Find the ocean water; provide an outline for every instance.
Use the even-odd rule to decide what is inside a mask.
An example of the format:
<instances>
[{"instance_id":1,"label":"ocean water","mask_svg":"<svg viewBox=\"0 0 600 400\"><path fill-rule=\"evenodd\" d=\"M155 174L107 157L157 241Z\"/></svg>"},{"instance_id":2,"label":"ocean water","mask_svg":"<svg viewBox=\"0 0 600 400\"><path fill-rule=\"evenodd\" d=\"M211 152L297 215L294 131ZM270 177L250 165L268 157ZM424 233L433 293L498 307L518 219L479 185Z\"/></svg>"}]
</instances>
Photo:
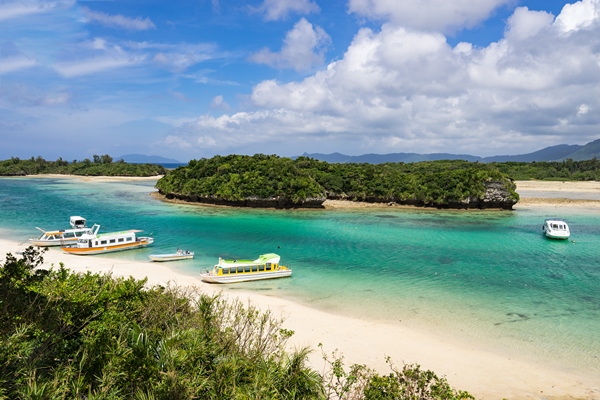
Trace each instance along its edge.
<instances>
[{"instance_id":1,"label":"ocean water","mask_svg":"<svg viewBox=\"0 0 600 400\"><path fill-rule=\"evenodd\" d=\"M103 230L142 229L156 239L152 248L112 254L115 258L147 261L148 254L172 252L178 247L195 251L195 260L167 264L175 271L196 276L216 263L218 258L250 258L275 251L294 272L292 278L240 284L232 287L288 298L312 307L346 315L401 324L456 338L481 347L571 371L600 374L600 210L564 209L536 209L509 211L447 211L412 209L324 210L259 210L168 204L151 197L154 181L120 182L83 182L74 179L0 178L0 236L21 241L37 235L36 226L46 229L67 228L70 215L80 215L88 219L88 224L99 223ZM541 229L544 218L563 217L570 225L572 235L570 241L555 241L544 238ZM65 255L65 264L76 263L79 257Z\"/></svg>"}]
</instances>

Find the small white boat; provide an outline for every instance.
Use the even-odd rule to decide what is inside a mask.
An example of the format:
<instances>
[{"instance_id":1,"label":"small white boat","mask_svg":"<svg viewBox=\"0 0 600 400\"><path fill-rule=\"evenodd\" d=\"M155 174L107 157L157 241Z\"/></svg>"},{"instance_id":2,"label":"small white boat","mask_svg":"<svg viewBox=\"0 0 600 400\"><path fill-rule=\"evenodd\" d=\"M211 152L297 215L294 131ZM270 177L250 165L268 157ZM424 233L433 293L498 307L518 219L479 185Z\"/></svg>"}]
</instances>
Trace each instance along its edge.
<instances>
[{"instance_id":1,"label":"small white boat","mask_svg":"<svg viewBox=\"0 0 600 400\"><path fill-rule=\"evenodd\" d=\"M202 280L209 283L233 283L260 280L287 277L291 276L292 270L288 267L279 265L280 260L280 256L274 253L270 253L259 256L257 260L225 260L219 257L219 263L213 267L213 269L201 275Z\"/></svg>"},{"instance_id":2,"label":"small white boat","mask_svg":"<svg viewBox=\"0 0 600 400\"><path fill-rule=\"evenodd\" d=\"M152 237L140 236L137 234L142 230L127 230L125 231L97 234L97 232L90 231L83 234L74 245L66 246L61 246L62 250L70 254L81 255L91 255L142 248L153 244L154 240Z\"/></svg>"},{"instance_id":3,"label":"small white boat","mask_svg":"<svg viewBox=\"0 0 600 400\"><path fill-rule=\"evenodd\" d=\"M149 255L149 260L156 262L162 262L182 260L189 259L193 259L195 253L188 250L177 249L176 253L166 254L155 254Z\"/></svg>"},{"instance_id":4,"label":"small white boat","mask_svg":"<svg viewBox=\"0 0 600 400\"><path fill-rule=\"evenodd\" d=\"M554 239L568 239L570 236L570 230L568 224L564 220L556 219L546 219L542 227L542 229L546 237Z\"/></svg>"},{"instance_id":5,"label":"small white boat","mask_svg":"<svg viewBox=\"0 0 600 400\"><path fill-rule=\"evenodd\" d=\"M32 244L39 247L62 246L77 242L77 241L85 232L93 231L95 234L99 228L99 225L95 225L91 228L87 227L85 218L78 216L70 216L70 229L56 230L46 231L38 227L35 227L43 233L39 237L30 239L29 240Z\"/></svg>"}]
</instances>

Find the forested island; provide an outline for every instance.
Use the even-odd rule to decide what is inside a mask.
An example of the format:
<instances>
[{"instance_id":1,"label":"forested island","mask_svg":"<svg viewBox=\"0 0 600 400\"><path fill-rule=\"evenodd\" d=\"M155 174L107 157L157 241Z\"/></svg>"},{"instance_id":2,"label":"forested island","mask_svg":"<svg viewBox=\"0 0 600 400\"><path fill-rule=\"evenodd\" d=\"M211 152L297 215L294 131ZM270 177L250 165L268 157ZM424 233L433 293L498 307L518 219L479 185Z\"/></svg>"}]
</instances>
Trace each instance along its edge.
<instances>
[{"instance_id":1,"label":"forested island","mask_svg":"<svg viewBox=\"0 0 600 400\"><path fill-rule=\"evenodd\" d=\"M112 157L108 155L94 155L92 160L87 158L81 161L74 160L69 162L60 158L55 161L48 161L40 156L24 160L14 157L8 160L0 161L0 176L22 176L42 174L55 174L89 176L124 176L143 177L163 175L167 172L163 166L154 164L132 164L126 163L122 160L113 161Z\"/></svg>"},{"instance_id":2,"label":"forested island","mask_svg":"<svg viewBox=\"0 0 600 400\"><path fill-rule=\"evenodd\" d=\"M270 155L257 154L253 156L234 155L213 157L209 159L191 160L186 166L170 171L156 183L159 193L170 199L178 199L193 202L239 206L286 208L321 207L326 199L407 205L425 207L466 209L471 208L491 208L510 209L519 199L514 182L494 165L461 161L437 161L413 163L357 164L343 164L329 163L305 157L293 159Z\"/></svg>"}]
</instances>

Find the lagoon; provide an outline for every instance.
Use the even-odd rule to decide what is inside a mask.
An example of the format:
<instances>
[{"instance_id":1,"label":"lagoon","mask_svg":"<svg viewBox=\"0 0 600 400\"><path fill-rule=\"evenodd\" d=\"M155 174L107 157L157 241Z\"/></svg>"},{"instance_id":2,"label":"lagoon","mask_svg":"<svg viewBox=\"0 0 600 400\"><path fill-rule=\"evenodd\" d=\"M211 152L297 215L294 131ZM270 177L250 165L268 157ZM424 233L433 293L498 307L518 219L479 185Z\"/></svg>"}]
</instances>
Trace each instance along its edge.
<instances>
[{"instance_id":1,"label":"lagoon","mask_svg":"<svg viewBox=\"0 0 600 400\"><path fill-rule=\"evenodd\" d=\"M195 276L215 263L218 258L248 258L275 251L294 272L291 279L237 284L232 290L253 291L289 299L320 310L371 320L392 322L445 335L487 349L572 371L600 374L600 211L574 208L530 208L512 211L448 211L390 208L338 210L258 210L162 203L148 194L154 190L152 180L112 182L27 177L23 178L0 178L0 237L22 241L37 234L36 226L46 229L67 228L70 215L80 215L88 219L88 224L99 223L103 230L142 229L156 239L154 247L111 255L115 258L146 261L148 254L170 252L179 247L195 251L195 259L168 265L177 272ZM553 241L542 236L541 225L546 217L562 217L570 224L572 235L570 241ZM66 266L79 260L76 256L65 256Z\"/></svg>"}]
</instances>

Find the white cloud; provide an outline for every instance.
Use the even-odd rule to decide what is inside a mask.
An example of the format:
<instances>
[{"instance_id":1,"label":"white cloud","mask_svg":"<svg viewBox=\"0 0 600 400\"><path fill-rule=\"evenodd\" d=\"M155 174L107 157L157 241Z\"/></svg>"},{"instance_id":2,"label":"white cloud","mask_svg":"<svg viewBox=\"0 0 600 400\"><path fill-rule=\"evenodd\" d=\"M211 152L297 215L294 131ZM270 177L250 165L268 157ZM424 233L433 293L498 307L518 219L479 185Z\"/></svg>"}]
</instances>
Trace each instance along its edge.
<instances>
[{"instance_id":1,"label":"white cloud","mask_svg":"<svg viewBox=\"0 0 600 400\"><path fill-rule=\"evenodd\" d=\"M514 154L514 142L520 142L523 153L562 143L569 137L571 142L584 143L598 138L597 126L589 122L599 120L592 111L600 106L600 25L589 23L582 35L564 35L563 25L554 23L551 14L518 8L509 19L504 38L482 49L463 42L452 48L442 34L400 27L395 24L384 24L379 32L364 28L357 33L342 59L331 63L326 68L301 81L284 83L269 79L257 84L248 98L254 110L215 117L201 116L196 123L182 126L177 135L183 138L199 138L203 144L210 143L216 151L257 148L268 141L279 153L298 154L302 151L346 151L353 154L368 152L384 153L406 151L427 153L452 151L479 155Z\"/></svg>"},{"instance_id":2,"label":"white cloud","mask_svg":"<svg viewBox=\"0 0 600 400\"><path fill-rule=\"evenodd\" d=\"M507 31L505 34L506 38L513 40L525 40L538 34L543 29L549 29L555 17L551 14L543 11L531 11L526 7L518 7L508 21Z\"/></svg>"},{"instance_id":3,"label":"white cloud","mask_svg":"<svg viewBox=\"0 0 600 400\"><path fill-rule=\"evenodd\" d=\"M152 21L148 18L142 19L141 17L133 18L126 17L122 15L111 15L101 12L93 11L86 7L81 8L85 15L86 22L98 23L109 27L121 29L134 30L142 30L155 29L156 27Z\"/></svg>"},{"instance_id":4,"label":"white cloud","mask_svg":"<svg viewBox=\"0 0 600 400\"><path fill-rule=\"evenodd\" d=\"M320 10L319 6L311 0L264 0L263 4L254 10L264 14L265 20L270 21L285 19L290 13L303 14L307 14L319 12Z\"/></svg>"},{"instance_id":5,"label":"white cloud","mask_svg":"<svg viewBox=\"0 0 600 400\"><path fill-rule=\"evenodd\" d=\"M54 64L53 69L65 78L70 78L97 73L116 68L127 67L138 65L146 59L145 54L134 54L126 51L121 46L107 43L103 38L97 38L81 43L70 49L71 57L60 61Z\"/></svg>"},{"instance_id":6,"label":"white cloud","mask_svg":"<svg viewBox=\"0 0 600 400\"><path fill-rule=\"evenodd\" d=\"M514 3L516 0L455 0L451 1L443 0L349 0L348 7L350 12L369 19L389 21L407 28L441 31L447 31L465 27L472 27L488 18L494 10L501 6Z\"/></svg>"},{"instance_id":7,"label":"white cloud","mask_svg":"<svg viewBox=\"0 0 600 400\"><path fill-rule=\"evenodd\" d=\"M17 56L5 58L0 58L0 74L3 74L20 70L22 69L31 67L36 65L35 60L22 55Z\"/></svg>"},{"instance_id":8,"label":"white cloud","mask_svg":"<svg viewBox=\"0 0 600 400\"><path fill-rule=\"evenodd\" d=\"M560 14L556 19L556 23L561 27L563 31L568 32L585 28L589 26L593 23L598 22L600 14L600 0L582 0L572 4L566 4L563 8Z\"/></svg>"},{"instance_id":9,"label":"white cloud","mask_svg":"<svg viewBox=\"0 0 600 400\"><path fill-rule=\"evenodd\" d=\"M216 109L227 110L230 108L226 101L224 100L223 96L220 95L215 97L211 100L210 107L212 109Z\"/></svg>"},{"instance_id":10,"label":"white cloud","mask_svg":"<svg viewBox=\"0 0 600 400\"><path fill-rule=\"evenodd\" d=\"M0 21L5 20L23 17L34 14L45 13L51 12L59 7L69 7L73 5L74 1L37 1L8 1L0 5Z\"/></svg>"},{"instance_id":11,"label":"white cloud","mask_svg":"<svg viewBox=\"0 0 600 400\"><path fill-rule=\"evenodd\" d=\"M279 52L272 52L267 49L263 49L249 57L251 61L268 65L277 68L292 68L298 71L303 71L311 68L316 65L322 65L324 61L324 53L331 40L329 36L321 27L315 27L302 17L286 35L283 46Z\"/></svg>"}]
</instances>

